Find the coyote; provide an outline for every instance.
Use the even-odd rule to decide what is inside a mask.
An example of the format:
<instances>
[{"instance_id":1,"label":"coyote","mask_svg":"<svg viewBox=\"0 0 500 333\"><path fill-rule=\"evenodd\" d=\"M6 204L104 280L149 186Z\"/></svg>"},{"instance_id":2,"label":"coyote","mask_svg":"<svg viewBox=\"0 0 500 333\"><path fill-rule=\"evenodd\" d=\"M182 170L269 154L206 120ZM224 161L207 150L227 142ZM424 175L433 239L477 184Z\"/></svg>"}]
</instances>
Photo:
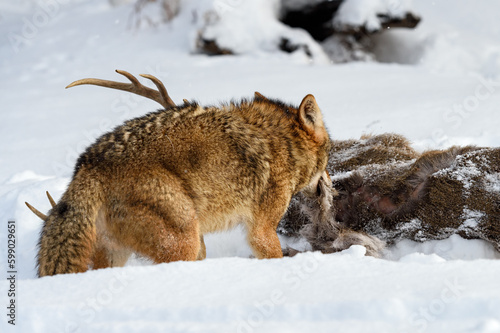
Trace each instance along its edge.
<instances>
[{"instance_id":1,"label":"coyote","mask_svg":"<svg viewBox=\"0 0 500 333\"><path fill-rule=\"evenodd\" d=\"M128 121L100 137L78 158L71 183L57 204L51 200L53 207L47 216L29 206L45 222L41 232L37 260L39 276L81 272L92 269L124 265L130 254L135 252L151 259L156 263L205 258L204 234L230 228L242 222L247 228L249 244L257 258L278 258L283 256L276 229L289 204L291 197L300 191L306 195L314 195L319 180L326 169L331 142L315 98L311 95L305 96L298 108L256 93L253 99L247 99L218 106L203 107L194 102L184 101L183 105L176 105L170 98L162 83L151 75L141 75L153 81L158 90L145 87L132 75L124 71L116 71L128 78L132 83L123 83L96 79L82 79L69 85L91 84L128 91L154 100L162 105L162 109Z\"/></svg>"}]
</instances>

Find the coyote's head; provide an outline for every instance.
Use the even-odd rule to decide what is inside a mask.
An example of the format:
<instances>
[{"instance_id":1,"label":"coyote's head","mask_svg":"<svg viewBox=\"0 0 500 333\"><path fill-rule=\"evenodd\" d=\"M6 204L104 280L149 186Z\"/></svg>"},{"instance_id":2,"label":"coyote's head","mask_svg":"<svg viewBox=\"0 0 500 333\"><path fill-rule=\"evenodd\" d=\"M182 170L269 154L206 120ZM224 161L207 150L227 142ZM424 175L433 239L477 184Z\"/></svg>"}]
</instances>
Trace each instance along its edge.
<instances>
[{"instance_id":1,"label":"coyote's head","mask_svg":"<svg viewBox=\"0 0 500 333\"><path fill-rule=\"evenodd\" d=\"M302 101L298 109L298 119L305 136L305 141L309 147L305 151L305 157L312 173L309 181L301 191L307 196L316 196L319 189L319 182L322 177L326 183L332 183L326 170L329 154L331 147L331 141L323 121L323 117L320 109L313 95L309 94Z\"/></svg>"}]
</instances>

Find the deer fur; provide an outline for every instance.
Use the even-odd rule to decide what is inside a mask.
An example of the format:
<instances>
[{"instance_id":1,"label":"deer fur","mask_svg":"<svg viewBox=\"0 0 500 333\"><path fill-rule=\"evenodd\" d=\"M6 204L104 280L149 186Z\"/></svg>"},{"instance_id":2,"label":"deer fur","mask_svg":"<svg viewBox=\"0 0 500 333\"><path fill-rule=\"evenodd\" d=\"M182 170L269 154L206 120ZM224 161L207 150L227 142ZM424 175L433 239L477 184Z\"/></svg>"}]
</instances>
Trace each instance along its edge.
<instances>
[{"instance_id":1,"label":"deer fur","mask_svg":"<svg viewBox=\"0 0 500 333\"><path fill-rule=\"evenodd\" d=\"M333 141L327 169L333 180L333 188L338 194L332 197L331 210L335 212L330 218L330 234L335 235L339 225L350 230L365 233L391 244L401 239L420 241L446 238L453 234L458 234L464 238L481 239L488 241L500 250L500 190L496 182L500 183L500 148L459 147L416 153L404 137L393 134L363 137L359 140ZM310 200L297 196L292 201L292 205L282 221L278 230L287 235L304 235L314 248L330 246L332 235L325 240L325 231L317 228L324 205L313 205L313 213L297 214L297 207L306 207L311 210Z\"/></svg>"}]
</instances>

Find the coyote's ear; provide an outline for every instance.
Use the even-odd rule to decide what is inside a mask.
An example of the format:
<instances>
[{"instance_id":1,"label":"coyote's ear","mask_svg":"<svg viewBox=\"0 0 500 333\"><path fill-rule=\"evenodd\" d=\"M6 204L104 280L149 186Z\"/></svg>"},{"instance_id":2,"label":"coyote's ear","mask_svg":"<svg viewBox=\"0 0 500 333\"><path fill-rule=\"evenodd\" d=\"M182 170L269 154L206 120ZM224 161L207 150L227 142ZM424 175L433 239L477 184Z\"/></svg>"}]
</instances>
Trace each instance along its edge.
<instances>
[{"instance_id":1,"label":"coyote's ear","mask_svg":"<svg viewBox=\"0 0 500 333\"><path fill-rule=\"evenodd\" d=\"M301 123L308 133L315 137L318 140L324 140L326 133L323 121L321 112L314 96L310 94L305 96L301 103L299 107L299 119Z\"/></svg>"},{"instance_id":2,"label":"coyote's ear","mask_svg":"<svg viewBox=\"0 0 500 333\"><path fill-rule=\"evenodd\" d=\"M265 96L258 92L255 92L254 94L254 98L257 99L268 100Z\"/></svg>"}]
</instances>

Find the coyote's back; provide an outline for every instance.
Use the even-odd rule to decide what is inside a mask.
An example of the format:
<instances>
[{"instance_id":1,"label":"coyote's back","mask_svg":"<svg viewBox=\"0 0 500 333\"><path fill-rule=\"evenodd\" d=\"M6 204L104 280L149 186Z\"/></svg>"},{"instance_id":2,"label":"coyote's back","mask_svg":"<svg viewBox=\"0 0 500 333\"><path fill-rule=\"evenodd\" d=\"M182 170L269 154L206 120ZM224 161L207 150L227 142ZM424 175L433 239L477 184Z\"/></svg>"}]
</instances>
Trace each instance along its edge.
<instances>
[{"instance_id":1,"label":"coyote's back","mask_svg":"<svg viewBox=\"0 0 500 333\"><path fill-rule=\"evenodd\" d=\"M84 271L88 269L123 265L131 252L136 252L158 263L179 260L195 260L205 258L203 234L228 228L243 222L247 228L249 242L257 258L275 258L283 256L276 232L276 227L287 208L292 195L305 189L304 193L313 192L319 178L326 168L330 141L322 120L321 113L312 95L307 95L298 108L256 94L254 99L231 103L217 107L205 107L185 101L183 105L177 106L167 101L164 109L128 121L100 138L79 157L71 183L61 199L45 218L39 244L38 263L40 276ZM168 95L159 81L155 81L160 92L157 102L166 101ZM105 85L98 80L87 83ZM132 91L147 96L142 91ZM142 87L133 81L135 87Z\"/></svg>"}]
</instances>

